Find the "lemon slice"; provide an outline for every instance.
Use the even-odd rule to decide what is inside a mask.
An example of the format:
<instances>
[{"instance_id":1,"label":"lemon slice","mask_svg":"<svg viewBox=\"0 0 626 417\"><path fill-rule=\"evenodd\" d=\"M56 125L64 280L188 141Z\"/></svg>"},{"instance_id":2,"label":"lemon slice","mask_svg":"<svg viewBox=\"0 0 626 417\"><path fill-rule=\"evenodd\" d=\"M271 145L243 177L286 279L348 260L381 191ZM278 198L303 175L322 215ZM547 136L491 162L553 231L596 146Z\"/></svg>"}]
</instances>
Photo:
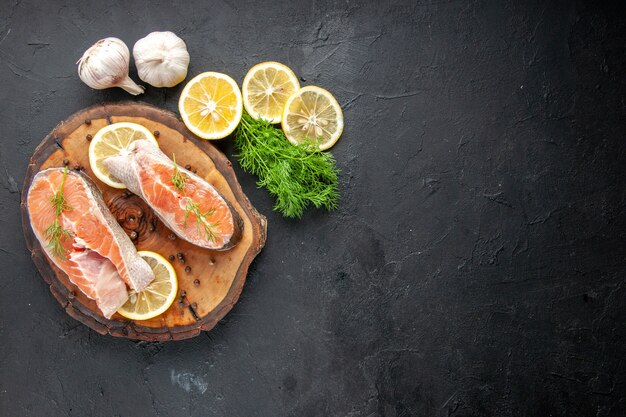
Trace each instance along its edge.
<instances>
[{"instance_id":1,"label":"lemon slice","mask_svg":"<svg viewBox=\"0 0 626 417\"><path fill-rule=\"evenodd\" d=\"M90 166L96 177L106 184L114 188L123 189L127 187L124 184L118 181L109 171L107 167L104 163L104 159L113 156L129 152L131 143L140 139L146 139L152 142L158 147L158 144L152 133L142 125L126 122L121 122L108 125L100 129L95 135L90 143L89 150L89 158Z\"/></svg>"},{"instance_id":2,"label":"lemon slice","mask_svg":"<svg viewBox=\"0 0 626 417\"><path fill-rule=\"evenodd\" d=\"M243 103L246 110L254 119L263 119L272 123L280 123L285 103L289 97L297 91L300 87L297 77L289 67L277 62L264 62L256 65L249 70L243 81L242 87Z\"/></svg>"},{"instance_id":3,"label":"lemon slice","mask_svg":"<svg viewBox=\"0 0 626 417\"><path fill-rule=\"evenodd\" d=\"M179 111L184 123L191 132L204 139L221 139L233 132L241 119L243 106L241 93L235 81L227 75L215 72L205 72L190 80L183 90L179 100Z\"/></svg>"},{"instance_id":4,"label":"lemon slice","mask_svg":"<svg viewBox=\"0 0 626 417\"><path fill-rule=\"evenodd\" d=\"M290 97L286 102L282 118L282 127L286 136L292 143L297 144L303 143L310 139L317 143L321 151L333 146L339 138L343 130L343 114L341 108L331 93L324 89L314 86L307 86L302 88Z\"/></svg>"},{"instance_id":5,"label":"lemon slice","mask_svg":"<svg viewBox=\"0 0 626 417\"><path fill-rule=\"evenodd\" d=\"M139 292L130 291L128 301L117 312L128 319L137 320L145 320L156 317L166 311L175 300L178 288L176 274L171 264L163 257L157 253L149 251L138 251L139 255L149 264L155 275L154 280L143 290Z\"/></svg>"}]
</instances>

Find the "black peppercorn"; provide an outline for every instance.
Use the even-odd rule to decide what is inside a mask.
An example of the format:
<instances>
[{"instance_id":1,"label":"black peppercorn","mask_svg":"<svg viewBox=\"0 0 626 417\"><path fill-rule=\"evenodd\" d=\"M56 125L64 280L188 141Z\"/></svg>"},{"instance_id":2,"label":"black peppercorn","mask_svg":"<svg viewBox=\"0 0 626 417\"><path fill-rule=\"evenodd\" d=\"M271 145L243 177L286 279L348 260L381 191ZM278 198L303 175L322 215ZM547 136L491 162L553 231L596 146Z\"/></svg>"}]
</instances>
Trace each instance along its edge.
<instances>
[{"instance_id":1,"label":"black peppercorn","mask_svg":"<svg viewBox=\"0 0 626 417\"><path fill-rule=\"evenodd\" d=\"M186 166L185 164L185 169L190 170L191 170L191 167L188 163Z\"/></svg>"},{"instance_id":2,"label":"black peppercorn","mask_svg":"<svg viewBox=\"0 0 626 417\"><path fill-rule=\"evenodd\" d=\"M63 165L65 166L69 165L69 160L67 159L63 159Z\"/></svg>"},{"instance_id":3,"label":"black peppercorn","mask_svg":"<svg viewBox=\"0 0 626 417\"><path fill-rule=\"evenodd\" d=\"M90 134L88 134L87 133L86 138L87 141L91 141L93 138L94 137Z\"/></svg>"},{"instance_id":4,"label":"black peppercorn","mask_svg":"<svg viewBox=\"0 0 626 417\"><path fill-rule=\"evenodd\" d=\"M201 283L200 282L199 279L195 279L194 281L194 285L197 286Z\"/></svg>"},{"instance_id":5,"label":"black peppercorn","mask_svg":"<svg viewBox=\"0 0 626 417\"><path fill-rule=\"evenodd\" d=\"M90 125L91 124L91 120L89 119L85 119L85 123L86 125Z\"/></svg>"},{"instance_id":6,"label":"black peppercorn","mask_svg":"<svg viewBox=\"0 0 626 417\"><path fill-rule=\"evenodd\" d=\"M185 272L189 273L191 272L191 268L192 267L188 266L185 268Z\"/></svg>"},{"instance_id":7,"label":"black peppercorn","mask_svg":"<svg viewBox=\"0 0 626 417\"><path fill-rule=\"evenodd\" d=\"M174 255L169 255L168 259L171 261L173 261L175 259Z\"/></svg>"},{"instance_id":8,"label":"black peppercorn","mask_svg":"<svg viewBox=\"0 0 626 417\"><path fill-rule=\"evenodd\" d=\"M186 297L186 292L187 291L183 290L181 292L181 297Z\"/></svg>"},{"instance_id":9,"label":"black peppercorn","mask_svg":"<svg viewBox=\"0 0 626 417\"><path fill-rule=\"evenodd\" d=\"M158 130L155 130L153 133L154 136L157 137L161 134L160 133Z\"/></svg>"}]
</instances>

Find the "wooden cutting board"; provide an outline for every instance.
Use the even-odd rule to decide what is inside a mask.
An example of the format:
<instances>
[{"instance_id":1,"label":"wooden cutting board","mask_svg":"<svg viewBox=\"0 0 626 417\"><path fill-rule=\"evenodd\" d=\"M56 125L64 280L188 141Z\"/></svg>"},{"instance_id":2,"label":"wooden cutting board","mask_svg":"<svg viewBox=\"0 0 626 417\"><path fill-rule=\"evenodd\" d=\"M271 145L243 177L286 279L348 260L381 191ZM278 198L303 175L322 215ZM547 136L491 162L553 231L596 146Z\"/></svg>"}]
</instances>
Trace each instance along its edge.
<instances>
[{"instance_id":1,"label":"wooden cutting board","mask_svg":"<svg viewBox=\"0 0 626 417\"><path fill-rule=\"evenodd\" d=\"M35 264L53 294L69 315L100 333L133 339L156 341L187 339L212 328L224 317L236 302L242 290L250 263L264 246L266 237L266 219L255 210L239 185L229 160L209 142L195 137L174 114L147 104L132 102L97 105L78 112L59 124L39 145L30 160L22 190L21 209L25 238ZM73 169L81 169L91 177L102 192L105 202L138 249L154 251L170 259L178 275L179 287L176 302L163 314L147 321L131 321L116 313L111 319L104 318L93 300L88 299L47 256L34 234L30 225L26 202L27 192L35 174L42 169L65 165ZM154 133L161 149L170 157L175 153L177 161L181 166L187 166L210 183L229 201L244 221L244 232L241 240L235 247L223 252L203 249L179 239L160 222L151 209L138 197L124 190L113 189L97 179L89 167L88 154L89 141L100 128L108 124L125 121L141 124ZM182 254L183 260L178 259L178 254Z\"/></svg>"}]
</instances>

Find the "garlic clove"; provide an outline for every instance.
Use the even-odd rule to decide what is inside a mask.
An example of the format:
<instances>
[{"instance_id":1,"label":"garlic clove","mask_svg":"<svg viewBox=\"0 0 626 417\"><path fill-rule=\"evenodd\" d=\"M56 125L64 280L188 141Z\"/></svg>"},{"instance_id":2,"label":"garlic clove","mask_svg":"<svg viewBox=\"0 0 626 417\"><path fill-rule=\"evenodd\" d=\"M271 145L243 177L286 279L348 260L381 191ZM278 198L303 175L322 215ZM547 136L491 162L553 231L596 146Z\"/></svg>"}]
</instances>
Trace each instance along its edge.
<instances>
[{"instance_id":1,"label":"garlic clove","mask_svg":"<svg viewBox=\"0 0 626 417\"><path fill-rule=\"evenodd\" d=\"M144 88L136 84L128 75L129 67L130 53L128 48L124 42L117 38L109 37L100 40L88 49L78 61L78 73L81 80L90 87L96 89L104 89L114 87L119 87L134 95L140 94L144 92Z\"/></svg>"},{"instance_id":2,"label":"garlic clove","mask_svg":"<svg viewBox=\"0 0 626 417\"><path fill-rule=\"evenodd\" d=\"M133 48L133 54L140 79L147 83L157 87L172 87L183 81L186 77L190 58L184 41L172 32L167 31L163 32L153 32L136 42Z\"/></svg>"}]
</instances>

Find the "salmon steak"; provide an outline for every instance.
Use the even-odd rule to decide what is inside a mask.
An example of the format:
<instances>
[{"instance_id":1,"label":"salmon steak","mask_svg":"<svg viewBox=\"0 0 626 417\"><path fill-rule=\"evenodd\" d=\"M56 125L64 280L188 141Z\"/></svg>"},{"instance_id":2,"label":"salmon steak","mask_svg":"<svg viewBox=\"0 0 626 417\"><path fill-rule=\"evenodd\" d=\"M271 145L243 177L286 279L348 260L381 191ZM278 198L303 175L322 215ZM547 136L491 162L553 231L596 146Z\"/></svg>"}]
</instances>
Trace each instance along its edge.
<instances>
[{"instance_id":1,"label":"salmon steak","mask_svg":"<svg viewBox=\"0 0 626 417\"><path fill-rule=\"evenodd\" d=\"M139 256L134 245L108 209L99 190L87 176L79 172L57 168L50 168L36 174L28 191L27 206L31 225L35 235L48 256L86 296L94 300L106 318L110 318L128 299L128 287L136 291L144 289L154 278L154 274L148 263ZM56 209L54 202L57 195L62 195L64 204L60 211ZM55 227L58 233L54 233Z\"/></svg>"},{"instance_id":2,"label":"salmon steak","mask_svg":"<svg viewBox=\"0 0 626 417\"><path fill-rule=\"evenodd\" d=\"M104 162L113 176L126 185L129 190L142 198L149 205L168 228L181 238L195 245L212 250L226 250L236 245L241 238L243 230L243 221L227 200L221 196L217 190L204 179L190 171L179 166L152 143L146 140L135 140L127 153L108 157Z\"/></svg>"}]
</instances>

